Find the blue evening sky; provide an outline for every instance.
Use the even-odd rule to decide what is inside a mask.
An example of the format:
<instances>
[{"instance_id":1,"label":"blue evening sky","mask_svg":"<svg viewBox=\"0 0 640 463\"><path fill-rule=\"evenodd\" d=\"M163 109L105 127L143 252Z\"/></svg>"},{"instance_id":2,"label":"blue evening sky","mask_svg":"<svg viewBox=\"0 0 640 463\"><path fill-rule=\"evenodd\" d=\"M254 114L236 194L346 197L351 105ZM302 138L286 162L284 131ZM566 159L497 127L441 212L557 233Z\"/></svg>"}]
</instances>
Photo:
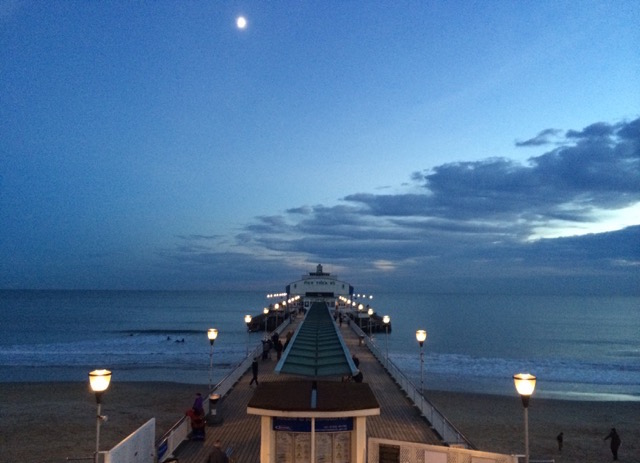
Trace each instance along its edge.
<instances>
[{"instance_id":1,"label":"blue evening sky","mask_svg":"<svg viewBox=\"0 0 640 463\"><path fill-rule=\"evenodd\" d=\"M640 3L633 1L445 1L109 2L0 0L0 288L139 289L279 289L317 264L368 291L491 291L640 293ZM245 30L235 27L239 14L248 18Z\"/></svg>"}]
</instances>

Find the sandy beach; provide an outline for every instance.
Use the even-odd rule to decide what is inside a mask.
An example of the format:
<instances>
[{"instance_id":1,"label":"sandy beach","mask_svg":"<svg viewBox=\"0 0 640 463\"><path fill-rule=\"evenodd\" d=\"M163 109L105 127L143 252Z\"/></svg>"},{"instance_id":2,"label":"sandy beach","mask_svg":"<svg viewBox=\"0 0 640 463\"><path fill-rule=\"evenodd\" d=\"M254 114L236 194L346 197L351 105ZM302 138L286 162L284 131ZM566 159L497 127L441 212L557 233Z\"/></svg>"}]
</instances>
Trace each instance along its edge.
<instances>
[{"instance_id":1,"label":"sandy beach","mask_svg":"<svg viewBox=\"0 0 640 463\"><path fill-rule=\"evenodd\" d=\"M62 463L67 458L90 458L95 448L95 400L86 383L1 383L0 389L0 463ZM529 408L531 455L536 458L551 458L563 463L594 462L607 462L611 460L610 450L603 438L612 426L616 426L621 437L620 462L640 462L640 402L587 402L538 399L534 397ZM156 417L158 437L177 421L192 403L197 386L171 383L113 383L104 396L102 413L109 417L101 429L101 450L112 447L152 417ZM522 453L524 448L522 406L518 397L508 397L441 392L432 392L427 396L479 449L504 453ZM559 454L555 437L560 431L564 432L564 450Z\"/></svg>"},{"instance_id":2,"label":"sandy beach","mask_svg":"<svg viewBox=\"0 0 640 463\"><path fill-rule=\"evenodd\" d=\"M54 382L50 383L0 383L0 463L55 463L64 462L66 458L84 458L92 456L96 446L96 400L87 383ZM109 418L101 426L101 450L110 449L151 418L156 417L156 432L158 438L175 423L193 403L197 386L171 383L113 382L102 398L102 414Z\"/></svg>"},{"instance_id":3,"label":"sandy beach","mask_svg":"<svg viewBox=\"0 0 640 463\"><path fill-rule=\"evenodd\" d=\"M534 393L529 406L530 458L553 459L560 463L607 462L613 460L608 442L603 440L612 426L616 427L623 443L619 451L619 461L640 463L640 402L612 402L566 401L536 398ZM430 392L428 397L460 431L464 433L479 449L512 454L524 454L524 415L521 400L516 396L512 397L444 392ZM563 451L559 453L556 437L560 432L564 433Z\"/></svg>"}]
</instances>

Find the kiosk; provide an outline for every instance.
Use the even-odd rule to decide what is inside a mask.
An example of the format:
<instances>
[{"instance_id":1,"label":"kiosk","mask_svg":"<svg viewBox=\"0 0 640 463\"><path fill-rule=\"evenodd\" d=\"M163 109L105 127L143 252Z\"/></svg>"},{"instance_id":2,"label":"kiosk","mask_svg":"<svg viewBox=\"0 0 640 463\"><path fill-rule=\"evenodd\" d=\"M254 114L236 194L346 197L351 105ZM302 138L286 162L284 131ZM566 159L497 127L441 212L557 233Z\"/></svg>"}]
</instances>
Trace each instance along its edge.
<instances>
[{"instance_id":1,"label":"kiosk","mask_svg":"<svg viewBox=\"0 0 640 463\"><path fill-rule=\"evenodd\" d=\"M362 383L331 381L287 380L262 383L248 404L247 413L261 416L261 440L260 463L366 463L366 417L380 414L379 404L368 384Z\"/></svg>"}]
</instances>

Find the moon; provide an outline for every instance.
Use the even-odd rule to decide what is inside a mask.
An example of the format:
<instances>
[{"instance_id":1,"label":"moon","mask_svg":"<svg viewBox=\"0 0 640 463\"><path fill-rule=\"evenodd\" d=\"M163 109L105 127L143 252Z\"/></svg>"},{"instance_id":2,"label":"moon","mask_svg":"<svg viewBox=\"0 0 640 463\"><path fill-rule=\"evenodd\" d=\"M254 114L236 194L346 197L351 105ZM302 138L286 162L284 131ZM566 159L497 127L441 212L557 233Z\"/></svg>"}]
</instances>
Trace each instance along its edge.
<instances>
[{"instance_id":1,"label":"moon","mask_svg":"<svg viewBox=\"0 0 640 463\"><path fill-rule=\"evenodd\" d=\"M245 17L242 16L238 16L236 20L236 24L238 29L245 29L247 25L247 21Z\"/></svg>"}]
</instances>

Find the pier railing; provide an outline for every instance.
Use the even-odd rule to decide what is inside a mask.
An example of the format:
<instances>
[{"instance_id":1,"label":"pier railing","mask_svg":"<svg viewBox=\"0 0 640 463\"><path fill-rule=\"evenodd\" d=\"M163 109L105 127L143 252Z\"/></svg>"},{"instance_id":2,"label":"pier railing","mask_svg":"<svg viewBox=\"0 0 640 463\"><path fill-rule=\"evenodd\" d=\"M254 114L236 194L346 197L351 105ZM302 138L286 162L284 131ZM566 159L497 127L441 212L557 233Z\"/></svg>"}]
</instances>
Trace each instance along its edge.
<instances>
[{"instance_id":1,"label":"pier railing","mask_svg":"<svg viewBox=\"0 0 640 463\"><path fill-rule=\"evenodd\" d=\"M262 355L263 345L258 345L253 350L249 351L247 356L241 361L220 381L209 392L203 404L205 410L209 409L209 398L213 393L218 394L220 399L224 398L250 367L254 357ZM189 429L189 423L185 415L173 425L156 443L158 462L162 462L171 456L181 443L188 439ZM289 326L291 322L290 316L282 322L274 331L281 335L285 328Z\"/></svg>"},{"instance_id":2,"label":"pier railing","mask_svg":"<svg viewBox=\"0 0 640 463\"><path fill-rule=\"evenodd\" d=\"M386 370L419 410L423 417L427 419L431 426L449 446L472 449L476 448L421 392L406 374L401 371L378 347L374 340L369 336L354 323L349 323L352 329L366 345L379 362Z\"/></svg>"},{"instance_id":3,"label":"pier railing","mask_svg":"<svg viewBox=\"0 0 640 463\"><path fill-rule=\"evenodd\" d=\"M428 421L433 429L438 433L445 443L453 447L457 447L475 449L473 445L428 399L424 397L413 383L378 347L375 342L356 325L351 323L352 330L360 337L378 361L386 370ZM188 439L189 425L187 417L182 417L156 442L158 462L162 462L171 456L181 443ZM224 398L250 367L252 362L253 358L262 354L262 346L258 345L219 382L214 386L207 396L204 406L208 409L208 399L211 394L215 393ZM281 334L290 325L290 319L286 319L275 331Z\"/></svg>"},{"instance_id":4,"label":"pier railing","mask_svg":"<svg viewBox=\"0 0 640 463\"><path fill-rule=\"evenodd\" d=\"M368 463L380 463L385 460L381 457L382 450L386 447L397 448L402 458L403 463L415 463L424 461L443 462L481 462L504 463L518 463L517 456L455 447L445 447L438 445L433 445L376 438L368 438Z\"/></svg>"}]
</instances>

